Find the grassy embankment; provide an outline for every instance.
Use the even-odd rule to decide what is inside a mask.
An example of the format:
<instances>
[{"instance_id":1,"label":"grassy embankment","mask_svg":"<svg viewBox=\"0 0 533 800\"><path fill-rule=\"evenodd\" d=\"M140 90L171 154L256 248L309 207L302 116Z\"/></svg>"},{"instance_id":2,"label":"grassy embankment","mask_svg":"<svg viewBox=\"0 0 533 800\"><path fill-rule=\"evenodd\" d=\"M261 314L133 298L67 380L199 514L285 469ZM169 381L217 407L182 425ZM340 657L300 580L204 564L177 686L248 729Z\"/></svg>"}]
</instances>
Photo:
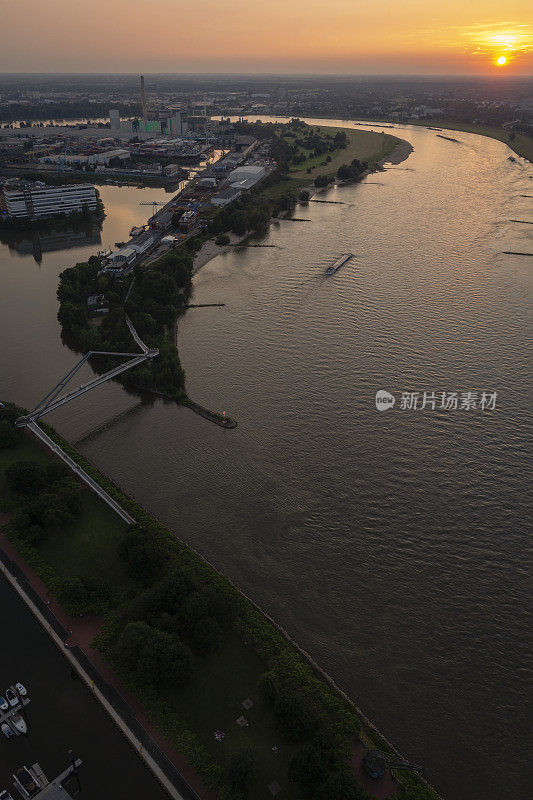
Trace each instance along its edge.
<instances>
[{"instance_id":1,"label":"grassy embankment","mask_svg":"<svg viewBox=\"0 0 533 800\"><path fill-rule=\"evenodd\" d=\"M268 784L277 779L287 800L300 800L305 794L286 776L292 757L310 744L317 730L325 732L331 725L345 743L358 732L371 748L388 749L384 741L358 717L354 709L337 696L265 617L224 578L96 470L47 425L46 431L145 527L151 541L160 536L168 547L166 569L192 587L194 597L206 589L216 592L218 597L234 603L236 614L218 646L202 653L192 645L192 675L181 683L169 680L156 688L139 685L127 671L120 672L126 685L144 704L155 724L165 733L178 752L185 754L210 787L216 788L223 800L269 800ZM109 588L110 608L120 608L120 615L110 614L100 645L104 656L113 662L119 635L130 619L139 619L139 596L157 587L157 581L141 587L125 563L121 549L131 530L85 487L81 489L81 512L73 522L47 530L40 539L30 541L9 522L5 528L9 539L57 597L63 579L98 577ZM30 436L21 433L16 444L0 449L0 509L15 512L28 500L8 486L5 479L6 468L19 461L34 461L44 466L53 460ZM295 706L278 707L259 689L259 680L268 671L287 680ZM255 767L246 789L240 792L230 785L228 770L235 754L251 750ZM414 774L399 772L399 797L403 800L434 800L435 796ZM306 718L305 706L297 706L307 696L317 714L310 730L298 736L286 717L301 724ZM250 726L240 728L235 721L243 713ZM214 730L225 731L225 738L219 743L213 737ZM349 800L365 799L366 794L343 794ZM249 697L255 705L247 712L241 703ZM346 771L341 748L338 762L341 772ZM157 618L149 617L149 624L158 626ZM151 554L147 541L144 559ZM182 600L186 606L191 596Z\"/></svg>"},{"instance_id":2,"label":"grassy embankment","mask_svg":"<svg viewBox=\"0 0 533 800\"><path fill-rule=\"evenodd\" d=\"M518 155L528 160L533 163L533 137L527 135L522 133L517 133L512 138L512 132L500 127L461 122L445 119L417 120L408 120L404 123L398 123L398 120L389 118L379 119L375 120L376 123L380 122L388 124L401 125L414 125L426 128L442 128L443 130L460 131L481 135L489 138L493 138L504 143Z\"/></svg>"},{"instance_id":3,"label":"grassy embankment","mask_svg":"<svg viewBox=\"0 0 533 800\"><path fill-rule=\"evenodd\" d=\"M466 123L435 119L430 121L415 121L407 123L418 125L423 127L440 128L447 130L454 130L477 134L498 140L504 143L518 155L533 163L533 137L521 133L517 133L512 138L512 133L502 128L483 125L479 125L472 123Z\"/></svg>"},{"instance_id":4,"label":"grassy embankment","mask_svg":"<svg viewBox=\"0 0 533 800\"><path fill-rule=\"evenodd\" d=\"M299 152L306 156L306 160L300 164L290 166L288 176L290 180L282 182L263 191L266 197L273 198L288 190L299 191L310 186L318 175L335 175L340 166L351 163L353 159L367 162L371 170L375 168L377 163L391 153L402 140L389 134L369 131L362 131L341 127L319 126L314 125L309 128L323 136L329 135L333 136L340 132L345 133L347 137L347 148L337 150L331 154L331 161L324 163L325 159L324 155L315 156L312 151L299 148ZM294 132L283 137L290 145L297 138Z\"/></svg>"}]
</instances>

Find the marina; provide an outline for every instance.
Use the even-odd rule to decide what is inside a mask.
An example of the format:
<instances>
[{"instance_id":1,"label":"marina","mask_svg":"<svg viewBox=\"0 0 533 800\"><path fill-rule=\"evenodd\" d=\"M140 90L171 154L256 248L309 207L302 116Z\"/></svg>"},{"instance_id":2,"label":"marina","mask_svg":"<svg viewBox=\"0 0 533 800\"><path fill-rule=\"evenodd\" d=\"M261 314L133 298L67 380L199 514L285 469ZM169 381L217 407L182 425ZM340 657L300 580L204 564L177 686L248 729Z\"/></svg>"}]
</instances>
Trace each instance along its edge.
<instances>
[{"instance_id":1,"label":"marina","mask_svg":"<svg viewBox=\"0 0 533 800\"><path fill-rule=\"evenodd\" d=\"M30 704L30 699L25 695L26 691L20 683L16 685L8 687L4 696L0 696L0 728L7 739L13 736L19 736L27 733L27 725L20 713ZM23 693L19 688L23 689Z\"/></svg>"}]
</instances>

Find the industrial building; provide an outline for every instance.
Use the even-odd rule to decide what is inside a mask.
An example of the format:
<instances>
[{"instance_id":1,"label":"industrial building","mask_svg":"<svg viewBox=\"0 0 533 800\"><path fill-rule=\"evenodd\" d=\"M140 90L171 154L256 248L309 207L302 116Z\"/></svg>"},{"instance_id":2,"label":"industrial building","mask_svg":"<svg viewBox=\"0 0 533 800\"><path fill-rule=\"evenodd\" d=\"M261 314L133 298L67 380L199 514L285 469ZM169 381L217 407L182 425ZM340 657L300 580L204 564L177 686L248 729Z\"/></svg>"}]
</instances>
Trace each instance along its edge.
<instances>
[{"instance_id":1,"label":"industrial building","mask_svg":"<svg viewBox=\"0 0 533 800\"><path fill-rule=\"evenodd\" d=\"M86 208L93 213L97 210L97 200L95 187L89 184L76 184L57 186L49 186L40 182L22 184L15 188L6 187L3 191L5 207L7 216L14 219L35 219L44 218L60 214L67 215L75 211L81 211Z\"/></svg>"},{"instance_id":2,"label":"industrial building","mask_svg":"<svg viewBox=\"0 0 533 800\"><path fill-rule=\"evenodd\" d=\"M118 159L122 161L129 159L130 155L129 150L123 149L111 149L100 152L86 153L68 153L50 154L39 159L40 163L53 164L75 164L106 165L113 159Z\"/></svg>"},{"instance_id":3,"label":"industrial building","mask_svg":"<svg viewBox=\"0 0 533 800\"><path fill-rule=\"evenodd\" d=\"M265 167L258 165L241 166L233 170L229 173L228 180L231 186L239 188L243 190L249 190L263 179L266 173Z\"/></svg>"},{"instance_id":4,"label":"industrial building","mask_svg":"<svg viewBox=\"0 0 533 800\"><path fill-rule=\"evenodd\" d=\"M240 197L242 193L242 189L235 187L230 186L216 195L211 199L211 203L216 206L221 207L228 205L232 202Z\"/></svg>"},{"instance_id":5,"label":"industrial building","mask_svg":"<svg viewBox=\"0 0 533 800\"><path fill-rule=\"evenodd\" d=\"M153 112L150 112L146 119L135 119L121 120L117 109L110 109L110 115L111 131L118 133L126 132L134 134L143 133L147 134L160 135L168 137L178 137L187 132L187 125L181 116L181 112L172 109Z\"/></svg>"}]
</instances>

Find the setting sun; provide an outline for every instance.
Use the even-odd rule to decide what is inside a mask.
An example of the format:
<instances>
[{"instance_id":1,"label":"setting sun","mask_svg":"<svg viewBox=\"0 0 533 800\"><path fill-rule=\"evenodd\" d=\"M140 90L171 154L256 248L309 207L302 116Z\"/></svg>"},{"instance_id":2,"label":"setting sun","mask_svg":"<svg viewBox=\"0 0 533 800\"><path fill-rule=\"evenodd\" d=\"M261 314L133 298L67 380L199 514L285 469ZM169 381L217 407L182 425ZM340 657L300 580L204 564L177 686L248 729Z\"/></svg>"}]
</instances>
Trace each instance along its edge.
<instances>
[{"instance_id":1,"label":"setting sun","mask_svg":"<svg viewBox=\"0 0 533 800\"><path fill-rule=\"evenodd\" d=\"M506 64L507 62L507 58L504 56L499 56L496 62L498 64L496 65L502 66Z\"/></svg>"}]
</instances>

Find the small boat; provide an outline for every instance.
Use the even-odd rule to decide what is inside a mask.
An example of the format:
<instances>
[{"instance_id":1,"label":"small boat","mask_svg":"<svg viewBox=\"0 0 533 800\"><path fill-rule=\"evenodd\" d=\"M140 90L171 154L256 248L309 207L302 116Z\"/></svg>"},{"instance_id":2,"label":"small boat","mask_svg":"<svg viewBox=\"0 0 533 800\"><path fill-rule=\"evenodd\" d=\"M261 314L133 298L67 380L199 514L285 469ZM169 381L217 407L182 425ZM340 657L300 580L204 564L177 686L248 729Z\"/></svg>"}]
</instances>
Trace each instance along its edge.
<instances>
[{"instance_id":1,"label":"small boat","mask_svg":"<svg viewBox=\"0 0 533 800\"><path fill-rule=\"evenodd\" d=\"M24 697L27 695L27 691L25 687L25 686L18 682L14 685L17 691L20 696Z\"/></svg>"},{"instance_id":2,"label":"small boat","mask_svg":"<svg viewBox=\"0 0 533 800\"><path fill-rule=\"evenodd\" d=\"M37 784L26 766L21 766L13 776L24 797L32 797L40 788L38 784Z\"/></svg>"},{"instance_id":3,"label":"small boat","mask_svg":"<svg viewBox=\"0 0 533 800\"><path fill-rule=\"evenodd\" d=\"M0 790L0 800L13 800L13 798L11 794L6 790Z\"/></svg>"},{"instance_id":4,"label":"small boat","mask_svg":"<svg viewBox=\"0 0 533 800\"><path fill-rule=\"evenodd\" d=\"M2 723L1 728L2 731L6 738L10 738L14 736L15 736L15 734L11 727L6 723Z\"/></svg>"},{"instance_id":5,"label":"small boat","mask_svg":"<svg viewBox=\"0 0 533 800\"><path fill-rule=\"evenodd\" d=\"M141 234L144 233L144 226L136 227L135 225L130 231L130 236L136 236Z\"/></svg>"},{"instance_id":6,"label":"small boat","mask_svg":"<svg viewBox=\"0 0 533 800\"><path fill-rule=\"evenodd\" d=\"M512 162L516 162L516 158L512 156L510 156L509 155L508 160Z\"/></svg>"},{"instance_id":7,"label":"small boat","mask_svg":"<svg viewBox=\"0 0 533 800\"><path fill-rule=\"evenodd\" d=\"M27 725L24 719L19 713L14 713L10 719L11 725L15 727L18 732L22 734L27 734Z\"/></svg>"},{"instance_id":8,"label":"small boat","mask_svg":"<svg viewBox=\"0 0 533 800\"><path fill-rule=\"evenodd\" d=\"M349 260L354 257L352 253L347 253L342 256L331 266L326 269L325 274L329 276L335 274L341 266L342 266Z\"/></svg>"},{"instance_id":9,"label":"small boat","mask_svg":"<svg viewBox=\"0 0 533 800\"><path fill-rule=\"evenodd\" d=\"M9 705L6 699L2 696L0 696L0 710L4 711L8 711Z\"/></svg>"},{"instance_id":10,"label":"small boat","mask_svg":"<svg viewBox=\"0 0 533 800\"><path fill-rule=\"evenodd\" d=\"M17 695L11 687L6 690L6 698L10 706L13 707L17 706L19 703L19 699Z\"/></svg>"}]
</instances>

